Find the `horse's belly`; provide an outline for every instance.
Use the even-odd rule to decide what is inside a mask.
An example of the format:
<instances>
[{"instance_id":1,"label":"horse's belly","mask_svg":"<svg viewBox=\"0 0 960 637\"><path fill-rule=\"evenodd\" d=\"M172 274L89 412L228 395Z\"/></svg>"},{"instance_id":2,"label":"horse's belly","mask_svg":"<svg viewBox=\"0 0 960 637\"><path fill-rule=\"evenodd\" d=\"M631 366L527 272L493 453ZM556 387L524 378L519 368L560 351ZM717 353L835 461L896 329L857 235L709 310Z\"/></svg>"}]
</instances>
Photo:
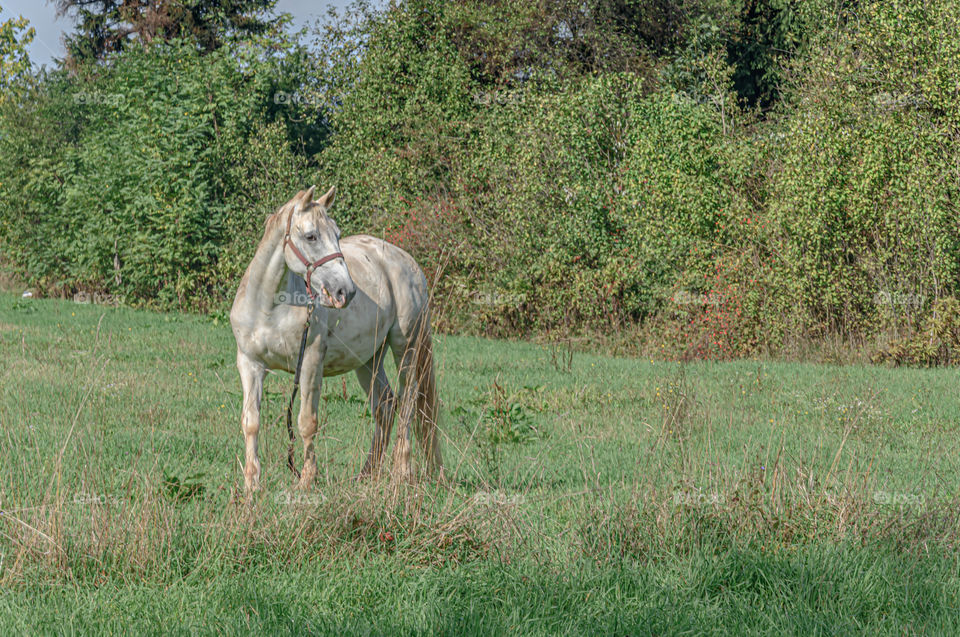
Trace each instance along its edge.
<instances>
[{"instance_id":1,"label":"horse's belly","mask_svg":"<svg viewBox=\"0 0 960 637\"><path fill-rule=\"evenodd\" d=\"M372 268L368 259L351 262L350 271L357 288L357 293L350 305L342 310L329 310L326 322L330 328L325 338L326 351L323 363L323 376L333 376L352 371L371 360L384 344L396 318L396 312L390 287L381 271Z\"/></svg>"},{"instance_id":2,"label":"horse's belly","mask_svg":"<svg viewBox=\"0 0 960 637\"><path fill-rule=\"evenodd\" d=\"M324 377L339 375L356 369L371 359L383 343L383 338L374 339L369 336L365 339L357 338L339 338L335 331L328 339L322 369Z\"/></svg>"},{"instance_id":3,"label":"horse's belly","mask_svg":"<svg viewBox=\"0 0 960 637\"><path fill-rule=\"evenodd\" d=\"M371 360L385 342L393 321L392 312L385 311L361 299L359 303L353 304L339 314L334 311L327 317L327 324L331 326L325 337L325 353L323 361L323 376L333 376L352 371Z\"/></svg>"}]
</instances>

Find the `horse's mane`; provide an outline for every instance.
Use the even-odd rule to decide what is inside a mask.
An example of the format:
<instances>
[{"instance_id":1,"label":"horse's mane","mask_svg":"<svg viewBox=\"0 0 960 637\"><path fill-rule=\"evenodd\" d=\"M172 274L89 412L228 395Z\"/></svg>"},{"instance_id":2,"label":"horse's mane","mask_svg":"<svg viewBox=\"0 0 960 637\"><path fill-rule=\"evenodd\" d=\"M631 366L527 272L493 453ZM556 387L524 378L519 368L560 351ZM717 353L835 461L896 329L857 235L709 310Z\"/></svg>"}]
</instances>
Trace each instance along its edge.
<instances>
[{"instance_id":1,"label":"horse's mane","mask_svg":"<svg viewBox=\"0 0 960 637\"><path fill-rule=\"evenodd\" d=\"M266 217L264 225L264 230L265 234L269 233L276 225L280 223L280 220L289 203L290 202L286 202L273 212Z\"/></svg>"}]
</instances>

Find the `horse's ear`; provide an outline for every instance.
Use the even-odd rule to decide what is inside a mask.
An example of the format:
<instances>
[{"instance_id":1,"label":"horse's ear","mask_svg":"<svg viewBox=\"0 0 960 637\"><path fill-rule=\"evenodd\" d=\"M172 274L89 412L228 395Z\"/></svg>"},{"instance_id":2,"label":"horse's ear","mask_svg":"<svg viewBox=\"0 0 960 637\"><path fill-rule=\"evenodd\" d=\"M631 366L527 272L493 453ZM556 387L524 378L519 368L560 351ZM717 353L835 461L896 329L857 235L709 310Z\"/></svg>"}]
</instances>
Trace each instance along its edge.
<instances>
[{"instance_id":1,"label":"horse's ear","mask_svg":"<svg viewBox=\"0 0 960 637\"><path fill-rule=\"evenodd\" d=\"M328 192L319 199L317 203L319 203L325 210L329 210L332 206L334 202L335 198L335 187L331 187Z\"/></svg>"},{"instance_id":2,"label":"horse's ear","mask_svg":"<svg viewBox=\"0 0 960 637\"><path fill-rule=\"evenodd\" d=\"M299 212L312 201L315 186L312 186L307 189L297 193L292 200L294 211Z\"/></svg>"},{"instance_id":3,"label":"horse's ear","mask_svg":"<svg viewBox=\"0 0 960 637\"><path fill-rule=\"evenodd\" d=\"M305 205L309 203L313 200L313 195L315 190L315 186L311 185L308 189L299 193L297 197L297 201L301 206Z\"/></svg>"}]
</instances>

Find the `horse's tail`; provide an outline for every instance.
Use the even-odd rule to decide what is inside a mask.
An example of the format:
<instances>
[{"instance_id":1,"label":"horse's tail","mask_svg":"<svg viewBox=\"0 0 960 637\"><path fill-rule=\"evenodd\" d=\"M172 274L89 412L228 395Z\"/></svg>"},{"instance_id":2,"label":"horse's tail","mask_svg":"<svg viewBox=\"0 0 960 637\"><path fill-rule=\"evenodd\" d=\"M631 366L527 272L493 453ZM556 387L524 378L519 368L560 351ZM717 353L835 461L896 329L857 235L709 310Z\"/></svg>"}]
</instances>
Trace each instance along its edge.
<instances>
[{"instance_id":1,"label":"horse's tail","mask_svg":"<svg viewBox=\"0 0 960 637\"><path fill-rule=\"evenodd\" d=\"M415 417L416 435L426 457L428 472L439 478L443 479L443 464L439 438L437 386L429 314L429 310L425 310L420 317L421 324L417 332L417 337L414 346L414 368L417 390L415 400Z\"/></svg>"}]
</instances>

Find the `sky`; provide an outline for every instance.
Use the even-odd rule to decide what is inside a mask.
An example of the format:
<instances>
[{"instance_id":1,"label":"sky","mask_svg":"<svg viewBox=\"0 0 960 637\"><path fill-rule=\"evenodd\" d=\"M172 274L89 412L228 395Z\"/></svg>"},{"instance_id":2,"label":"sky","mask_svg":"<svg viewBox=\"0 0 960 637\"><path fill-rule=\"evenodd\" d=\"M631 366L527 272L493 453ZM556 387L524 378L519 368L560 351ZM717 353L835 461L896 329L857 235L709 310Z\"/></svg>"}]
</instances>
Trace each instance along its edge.
<instances>
[{"instance_id":1,"label":"sky","mask_svg":"<svg viewBox=\"0 0 960 637\"><path fill-rule=\"evenodd\" d=\"M44 65L54 67L53 58L62 58L65 54L62 38L63 32L71 30L72 24L69 17L56 18L56 10L51 0L0 0L1 13L0 21L5 21L11 17L21 15L29 20L31 25L36 31L36 36L29 48L30 59L37 66ZM277 11L289 13L294 16L294 27L298 28L305 25L312 25L315 20L325 16L330 5L341 9L349 4L350 0L338 0L331 2L319 2L308 0L278 0Z\"/></svg>"}]
</instances>

